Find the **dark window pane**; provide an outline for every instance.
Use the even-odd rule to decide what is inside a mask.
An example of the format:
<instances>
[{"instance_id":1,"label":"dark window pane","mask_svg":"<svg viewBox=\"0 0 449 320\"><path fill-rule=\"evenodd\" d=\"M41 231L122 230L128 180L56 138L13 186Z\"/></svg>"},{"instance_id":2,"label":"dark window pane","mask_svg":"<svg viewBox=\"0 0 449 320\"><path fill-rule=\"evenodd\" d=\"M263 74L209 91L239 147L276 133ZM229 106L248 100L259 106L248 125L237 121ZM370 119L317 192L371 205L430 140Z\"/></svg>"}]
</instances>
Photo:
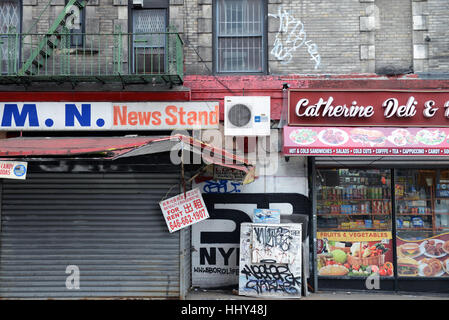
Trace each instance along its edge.
<instances>
[{"instance_id":1,"label":"dark window pane","mask_svg":"<svg viewBox=\"0 0 449 320\"><path fill-rule=\"evenodd\" d=\"M142 74L146 74L165 73L165 67L166 27L166 9L147 9L143 10L133 10L133 28L134 66L134 72Z\"/></svg>"},{"instance_id":2,"label":"dark window pane","mask_svg":"<svg viewBox=\"0 0 449 320\"><path fill-rule=\"evenodd\" d=\"M261 45L262 39L259 37L235 37L233 38L220 38L218 45L218 59L221 71L226 72L236 72L240 71L253 72L262 72L262 50Z\"/></svg>"},{"instance_id":3,"label":"dark window pane","mask_svg":"<svg viewBox=\"0 0 449 320\"><path fill-rule=\"evenodd\" d=\"M216 50L217 66L217 71L222 72L262 72L264 63L263 38L263 1L259 0L217 0L217 46Z\"/></svg>"},{"instance_id":4,"label":"dark window pane","mask_svg":"<svg viewBox=\"0 0 449 320\"><path fill-rule=\"evenodd\" d=\"M13 73L17 67L19 50L19 38L14 36L9 36L4 35L0 37L0 74L5 73ZM2 0L0 3L0 34L6 34L15 29L13 32L20 33L20 9L18 0ZM15 52L10 51L7 46L15 48Z\"/></svg>"},{"instance_id":5,"label":"dark window pane","mask_svg":"<svg viewBox=\"0 0 449 320\"><path fill-rule=\"evenodd\" d=\"M153 74L164 73L165 69L165 54L163 49L145 48L135 48L135 67L136 73L143 74Z\"/></svg>"},{"instance_id":6,"label":"dark window pane","mask_svg":"<svg viewBox=\"0 0 449 320\"><path fill-rule=\"evenodd\" d=\"M256 35L261 36L263 31L262 24L262 2L258 0L238 1L232 0L220 0L218 3L219 31L219 36L236 35Z\"/></svg>"},{"instance_id":7,"label":"dark window pane","mask_svg":"<svg viewBox=\"0 0 449 320\"><path fill-rule=\"evenodd\" d=\"M84 43L84 33L83 35L85 28L85 9L80 9L79 12L80 16L78 20L73 20L73 23L79 22L78 28L74 28L70 29L71 36L70 39L70 46L73 47L82 47ZM66 4L69 2L66 0Z\"/></svg>"}]
</instances>

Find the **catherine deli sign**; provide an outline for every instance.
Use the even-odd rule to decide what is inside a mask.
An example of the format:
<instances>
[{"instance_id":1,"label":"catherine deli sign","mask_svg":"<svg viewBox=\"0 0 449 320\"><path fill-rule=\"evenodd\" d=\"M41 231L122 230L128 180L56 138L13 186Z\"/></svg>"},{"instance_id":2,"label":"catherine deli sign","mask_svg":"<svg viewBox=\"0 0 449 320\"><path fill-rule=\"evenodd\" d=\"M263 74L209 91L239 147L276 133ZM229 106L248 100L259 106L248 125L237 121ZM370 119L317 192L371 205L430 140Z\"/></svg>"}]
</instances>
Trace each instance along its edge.
<instances>
[{"instance_id":1,"label":"catherine deli sign","mask_svg":"<svg viewBox=\"0 0 449 320\"><path fill-rule=\"evenodd\" d=\"M198 222L209 218L209 215L200 191L198 188L192 190L160 202L160 206L170 233L174 232Z\"/></svg>"},{"instance_id":2,"label":"catherine deli sign","mask_svg":"<svg viewBox=\"0 0 449 320\"><path fill-rule=\"evenodd\" d=\"M219 102L214 102L202 101L198 102L145 102L131 103L121 102L117 103L111 102L12 102L0 103L0 130L6 131L47 130L135 130L200 129L207 129L218 128L219 120Z\"/></svg>"},{"instance_id":3,"label":"catherine deli sign","mask_svg":"<svg viewBox=\"0 0 449 320\"><path fill-rule=\"evenodd\" d=\"M289 96L288 122L290 126L361 126L432 127L449 126L449 91L409 91L387 90L342 90L338 91L306 90L290 90Z\"/></svg>"}]
</instances>

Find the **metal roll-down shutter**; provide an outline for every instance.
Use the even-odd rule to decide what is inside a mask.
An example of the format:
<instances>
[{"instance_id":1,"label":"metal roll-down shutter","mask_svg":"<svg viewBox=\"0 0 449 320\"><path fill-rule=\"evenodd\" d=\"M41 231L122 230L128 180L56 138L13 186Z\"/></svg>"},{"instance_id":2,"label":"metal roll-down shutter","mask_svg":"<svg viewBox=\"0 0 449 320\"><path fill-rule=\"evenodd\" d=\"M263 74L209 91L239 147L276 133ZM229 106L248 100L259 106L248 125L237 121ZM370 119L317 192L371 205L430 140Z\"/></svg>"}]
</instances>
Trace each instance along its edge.
<instances>
[{"instance_id":1,"label":"metal roll-down shutter","mask_svg":"<svg viewBox=\"0 0 449 320\"><path fill-rule=\"evenodd\" d=\"M96 174L77 173L29 174L25 181L9 180L4 179L2 185L0 245L0 298L133 298L178 298L180 294L180 232L169 234L158 203L166 195L169 188L179 182L179 173L118 173ZM78 266L80 273L80 289L70 289L66 288L66 268L71 265ZM168 196L179 193L179 188L175 187Z\"/></svg>"}]
</instances>

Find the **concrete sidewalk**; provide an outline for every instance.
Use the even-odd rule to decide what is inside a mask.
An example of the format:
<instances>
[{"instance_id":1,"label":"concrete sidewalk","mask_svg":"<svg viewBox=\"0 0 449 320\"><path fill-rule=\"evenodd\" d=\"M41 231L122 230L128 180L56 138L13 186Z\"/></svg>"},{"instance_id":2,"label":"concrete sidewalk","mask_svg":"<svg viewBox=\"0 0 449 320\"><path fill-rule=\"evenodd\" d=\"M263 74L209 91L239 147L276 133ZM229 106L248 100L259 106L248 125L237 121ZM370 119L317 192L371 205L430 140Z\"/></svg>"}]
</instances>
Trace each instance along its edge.
<instances>
[{"instance_id":1,"label":"concrete sidewalk","mask_svg":"<svg viewBox=\"0 0 449 320\"><path fill-rule=\"evenodd\" d=\"M404 293L368 292L370 293L362 292L344 292L340 291L336 292L330 291L325 291L321 292L313 293L306 297L302 297L301 300L449 300L449 295L437 294ZM253 299L262 300L273 300L266 298L257 298L253 297L239 296L235 291L233 292L229 290L209 290L195 289L187 293L186 300L255 300Z\"/></svg>"}]
</instances>

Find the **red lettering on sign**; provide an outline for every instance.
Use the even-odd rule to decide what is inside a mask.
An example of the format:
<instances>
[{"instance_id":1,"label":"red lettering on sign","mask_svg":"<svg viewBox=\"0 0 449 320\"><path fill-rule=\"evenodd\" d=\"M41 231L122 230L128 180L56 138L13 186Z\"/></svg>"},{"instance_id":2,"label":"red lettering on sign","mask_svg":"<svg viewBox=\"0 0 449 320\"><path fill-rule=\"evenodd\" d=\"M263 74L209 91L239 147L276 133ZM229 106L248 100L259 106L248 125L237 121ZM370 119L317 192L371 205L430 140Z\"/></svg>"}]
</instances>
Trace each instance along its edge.
<instances>
[{"instance_id":1,"label":"red lettering on sign","mask_svg":"<svg viewBox=\"0 0 449 320\"><path fill-rule=\"evenodd\" d=\"M165 107L165 111L166 113L169 118L166 119L166 124L169 125L176 125L177 123L177 118L175 114L173 113L177 111L177 107L173 105L172 105Z\"/></svg>"},{"instance_id":2,"label":"red lettering on sign","mask_svg":"<svg viewBox=\"0 0 449 320\"><path fill-rule=\"evenodd\" d=\"M117 122L120 122L120 125L126 125L126 119L127 107L125 106L123 106L123 108L120 108L120 106L114 106L113 109L114 109L113 116L114 120L113 121L114 125L118 125L119 123ZM120 113L121 109L123 110L122 113L121 111Z\"/></svg>"},{"instance_id":3,"label":"red lettering on sign","mask_svg":"<svg viewBox=\"0 0 449 320\"><path fill-rule=\"evenodd\" d=\"M157 111L156 111L154 112L153 113L153 119L152 124L156 126L157 126L161 125L162 121L161 120L161 112Z\"/></svg>"}]
</instances>

